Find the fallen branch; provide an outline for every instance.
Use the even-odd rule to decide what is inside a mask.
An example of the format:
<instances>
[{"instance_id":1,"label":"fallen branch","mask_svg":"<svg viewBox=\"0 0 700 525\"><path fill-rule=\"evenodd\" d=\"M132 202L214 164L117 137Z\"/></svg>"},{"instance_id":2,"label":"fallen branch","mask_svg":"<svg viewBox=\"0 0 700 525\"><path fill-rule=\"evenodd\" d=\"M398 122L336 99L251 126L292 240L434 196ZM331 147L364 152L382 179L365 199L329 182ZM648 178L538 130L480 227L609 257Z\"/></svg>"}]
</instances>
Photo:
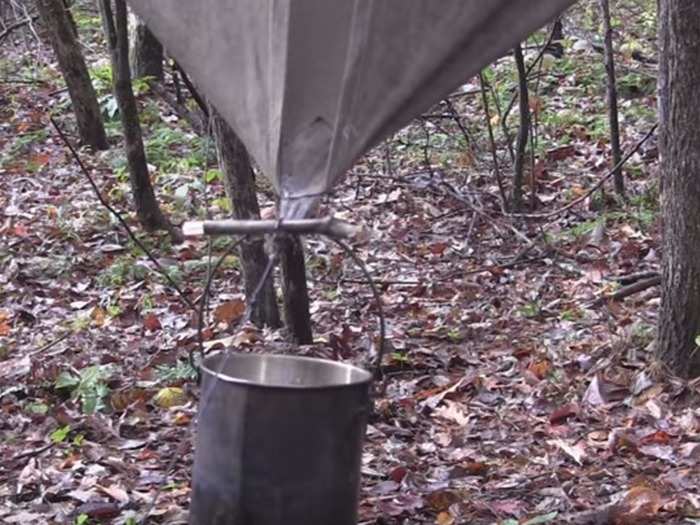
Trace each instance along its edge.
<instances>
[{"instance_id":1,"label":"fallen branch","mask_svg":"<svg viewBox=\"0 0 700 525\"><path fill-rule=\"evenodd\" d=\"M9 36L11 32L17 29L36 21L39 17L38 15L34 15L34 16L21 20L12 24L5 29L0 35L0 44L7 37Z\"/></svg>"},{"instance_id":2,"label":"fallen branch","mask_svg":"<svg viewBox=\"0 0 700 525\"><path fill-rule=\"evenodd\" d=\"M653 134L658 126L657 122L636 145L602 178L588 191L568 204L550 212L538 214L512 213L507 215L511 217L534 219L543 219L552 217L560 214L570 209L576 205L582 202L598 189L618 171L640 148Z\"/></svg>"},{"instance_id":3,"label":"fallen branch","mask_svg":"<svg viewBox=\"0 0 700 525\"><path fill-rule=\"evenodd\" d=\"M656 275L656 276L643 279L637 281L632 284L622 287L615 292L604 297L603 300L609 300L618 301L647 289L661 284L661 275Z\"/></svg>"},{"instance_id":4,"label":"fallen branch","mask_svg":"<svg viewBox=\"0 0 700 525\"><path fill-rule=\"evenodd\" d=\"M634 283L640 280L655 277L659 275L659 271L645 271L636 273L627 274L615 277L614 280L618 282L622 285L626 285Z\"/></svg>"},{"instance_id":5,"label":"fallen branch","mask_svg":"<svg viewBox=\"0 0 700 525\"><path fill-rule=\"evenodd\" d=\"M183 234L188 237L208 235L256 235L283 232L297 234L317 234L326 235L333 238L353 238L362 232L363 228L332 217L290 220L238 220L200 221L184 222L183 227Z\"/></svg>"}]
</instances>

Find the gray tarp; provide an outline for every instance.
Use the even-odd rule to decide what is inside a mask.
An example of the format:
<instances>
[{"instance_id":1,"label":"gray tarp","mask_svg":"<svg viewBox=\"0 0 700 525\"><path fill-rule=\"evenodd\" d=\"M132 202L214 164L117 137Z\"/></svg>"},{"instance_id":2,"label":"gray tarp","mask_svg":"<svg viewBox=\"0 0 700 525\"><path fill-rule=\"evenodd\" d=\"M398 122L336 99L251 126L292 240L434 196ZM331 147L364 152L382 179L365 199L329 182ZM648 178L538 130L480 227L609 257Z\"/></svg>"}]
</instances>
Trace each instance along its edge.
<instances>
[{"instance_id":1,"label":"gray tarp","mask_svg":"<svg viewBox=\"0 0 700 525\"><path fill-rule=\"evenodd\" d=\"M282 198L282 215L287 218L309 215L319 195L331 188L363 153L439 100L569 5L571 0L128 0L131 5L239 135L264 173L271 179Z\"/></svg>"}]
</instances>

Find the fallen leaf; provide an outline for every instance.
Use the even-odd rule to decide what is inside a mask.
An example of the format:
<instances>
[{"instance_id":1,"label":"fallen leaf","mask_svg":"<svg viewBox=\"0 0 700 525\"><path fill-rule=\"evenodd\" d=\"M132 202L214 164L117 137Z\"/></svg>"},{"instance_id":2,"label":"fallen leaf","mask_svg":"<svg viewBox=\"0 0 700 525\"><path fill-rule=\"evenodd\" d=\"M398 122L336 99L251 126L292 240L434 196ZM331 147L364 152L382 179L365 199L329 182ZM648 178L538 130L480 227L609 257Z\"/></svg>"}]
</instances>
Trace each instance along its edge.
<instances>
[{"instance_id":1,"label":"fallen leaf","mask_svg":"<svg viewBox=\"0 0 700 525\"><path fill-rule=\"evenodd\" d=\"M550 440L549 443L559 448L563 451L573 459L581 466L586 456L585 446L583 442L580 442L576 445L571 445L560 439L555 440Z\"/></svg>"},{"instance_id":2,"label":"fallen leaf","mask_svg":"<svg viewBox=\"0 0 700 525\"><path fill-rule=\"evenodd\" d=\"M97 306L92 309L90 314L90 318L94 321L95 326L100 327L104 325L106 317L106 313L105 310L98 306Z\"/></svg>"},{"instance_id":3,"label":"fallen leaf","mask_svg":"<svg viewBox=\"0 0 700 525\"><path fill-rule=\"evenodd\" d=\"M579 413L580 409L579 405L575 403L569 403L558 408L553 411L550 415L549 420L552 425L559 424L563 422L569 418L575 416Z\"/></svg>"},{"instance_id":4,"label":"fallen leaf","mask_svg":"<svg viewBox=\"0 0 700 525\"><path fill-rule=\"evenodd\" d=\"M546 359L538 361L532 361L528 367L528 371L532 373L536 378L540 380L544 380L549 374L552 368L552 365L550 361Z\"/></svg>"},{"instance_id":5,"label":"fallen leaf","mask_svg":"<svg viewBox=\"0 0 700 525\"><path fill-rule=\"evenodd\" d=\"M450 400L444 400L445 405L436 408L434 413L441 418L454 422L461 426L466 426L469 422L469 416L465 414L464 410L460 404Z\"/></svg>"},{"instance_id":6,"label":"fallen leaf","mask_svg":"<svg viewBox=\"0 0 700 525\"><path fill-rule=\"evenodd\" d=\"M129 503L130 499L127 492L122 488L116 485L107 486L97 485L96 486L98 489L116 501L120 503L125 504Z\"/></svg>"},{"instance_id":7,"label":"fallen leaf","mask_svg":"<svg viewBox=\"0 0 700 525\"><path fill-rule=\"evenodd\" d=\"M77 515L84 514L91 518L99 520L103 520L115 518L121 513L120 507L117 503L104 501L106 502L89 502L79 506L75 512Z\"/></svg>"},{"instance_id":8,"label":"fallen leaf","mask_svg":"<svg viewBox=\"0 0 700 525\"><path fill-rule=\"evenodd\" d=\"M28 374L31 370L31 361L29 356L25 356L3 361L0 361L0 378L7 380L11 379L15 380Z\"/></svg>"},{"instance_id":9,"label":"fallen leaf","mask_svg":"<svg viewBox=\"0 0 700 525\"><path fill-rule=\"evenodd\" d=\"M616 525L637 525L652 520L660 510L662 503L662 499L659 493L653 489L645 486L631 488L620 502L613 507L612 514L612 522Z\"/></svg>"},{"instance_id":10,"label":"fallen leaf","mask_svg":"<svg viewBox=\"0 0 700 525\"><path fill-rule=\"evenodd\" d=\"M455 493L448 490L441 490L430 493L426 497L426 501L434 511L446 511L452 504L457 502L459 498Z\"/></svg>"},{"instance_id":11,"label":"fallen leaf","mask_svg":"<svg viewBox=\"0 0 700 525\"><path fill-rule=\"evenodd\" d=\"M143 324L147 331L156 331L162 329L162 326L156 314L152 313L148 313L143 320Z\"/></svg>"},{"instance_id":12,"label":"fallen leaf","mask_svg":"<svg viewBox=\"0 0 700 525\"><path fill-rule=\"evenodd\" d=\"M438 514L436 518L436 525L452 525L455 523L455 519L449 512L443 511Z\"/></svg>"},{"instance_id":13,"label":"fallen leaf","mask_svg":"<svg viewBox=\"0 0 700 525\"><path fill-rule=\"evenodd\" d=\"M214 309L213 314L214 319L218 322L222 322L230 324L238 320L244 315L246 307L245 302L239 299L236 300L228 301L221 304Z\"/></svg>"},{"instance_id":14,"label":"fallen leaf","mask_svg":"<svg viewBox=\"0 0 700 525\"><path fill-rule=\"evenodd\" d=\"M630 393L627 388L606 381L600 374L596 374L591 381L583 397L583 403L593 406L597 406L624 399Z\"/></svg>"},{"instance_id":15,"label":"fallen leaf","mask_svg":"<svg viewBox=\"0 0 700 525\"><path fill-rule=\"evenodd\" d=\"M675 455L673 447L665 445L652 445L638 446L638 451L644 455L671 462L671 463L675 463Z\"/></svg>"},{"instance_id":16,"label":"fallen leaf","mask_svg":"<svg viewBox=\"0 0 700 525\"><path fill-rule=\"evenodd\" d=\"M187 397L182 388L176 387L164 387L154 396L153 400L156 405L162 408L169 408L182 405L187 402Z\"/></svg>"},{"instance_id":17,"label":"fallen leaf","mask_svg":"<svg viewBox=\"0 0 700 525\"><path fill-rule=\"evenodd\" d=\"M661 430L643 436L639 441L640 445L659 444L667 445L671 441L671 436L667 433Z\"/></svg>"},{"instance_id":18,"label":"fallen leaf","mask_svg":"<svg viewBox=\"0 0 700 525\"><path fill-rule=\"evenodd\" d=\"M552 161L561 161L566 159L575 155L576 149L574 145L568 145L548 150L546 153L547 160Z\"/></svg>"}]
</instances>

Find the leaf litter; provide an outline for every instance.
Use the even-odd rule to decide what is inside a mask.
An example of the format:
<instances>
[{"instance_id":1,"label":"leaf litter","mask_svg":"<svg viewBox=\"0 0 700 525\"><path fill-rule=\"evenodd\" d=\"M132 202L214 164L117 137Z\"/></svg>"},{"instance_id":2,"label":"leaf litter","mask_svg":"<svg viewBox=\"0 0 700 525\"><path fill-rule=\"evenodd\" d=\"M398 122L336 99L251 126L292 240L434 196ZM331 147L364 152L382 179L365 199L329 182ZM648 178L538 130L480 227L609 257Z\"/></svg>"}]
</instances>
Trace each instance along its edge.
<instances>
[{"instance_id":1,"label":"leaf litter","mask_svg":"<svg viewBox=\"0 0 700 525\"><path fill-rule=\"evenodd\" d=\"M433 523L437 524L638 523L691 523L700 519L700 412L692 402L699 386L670 377L657 367L650 352L658 297L653 289L621 301L598 301L615 288L618 276L658 269L658 222L646 223L633 214L603 218L595 209L568 213L547 224L513 221L500 213L496 187L484 152L449 158L459 131L437 132L428 166L417 150L423 131L417 124L397 134L358 163L348 183L336 190L326 209L367 227L371 234L356 246L380 286L389 329L389 349L383 367L385 389L370 419L364 456L360 516L361 524ZM120 230L111 223L52 133L34 140L30 150L3 164L0 180L0 434L0 523L73 523L83 515L96 522L125 524L145 510L157 486L166 487L152 516L155 523L185 522L194 444L190 429L199 396L185 359L196 344L196 321ZM246 351L284 352L369 363L376 339L370 291L333 243L320 239L306 240L317 345L295 348L285 343L283 333L247 327L236 335L228 330L243 313L241 273L234 263L220 271L211 306L214 320L205 329L208 349L234 345ZM604 148L583 129L571 127L569 143L557 143L559 129L547 136L548 148L537 169L539 203L551 210L584 192L604 167ZM10 118L0 130L0 146L6 154L16 142L14 135L45 129L52 90L0 83L0 98L12 101ZM181 277L192 297L200 293L207 266L190 263L207 252L204 242L190 241L176 248L152 238L157 251L186 272ZM103 157L83 154L123 209L129 208L118 177ZM657 160L646 153L635 165L645 176L630 180L630 193L643 196ZM561 94L575 87L576 79L566 77L544 103L565 106L573 100ZM477 105L457 99L456 106L474 126L483 118ZM195 170L177 175L193 200L201 173ZM163 204L182 220L181 196L164 193ZM164 469L182 442L186 447L170 473ZM209 191L223 196L221 183L214 180ZM629 127L627 141L632 144L640 132Z\"/></svg>"}]
</instances>

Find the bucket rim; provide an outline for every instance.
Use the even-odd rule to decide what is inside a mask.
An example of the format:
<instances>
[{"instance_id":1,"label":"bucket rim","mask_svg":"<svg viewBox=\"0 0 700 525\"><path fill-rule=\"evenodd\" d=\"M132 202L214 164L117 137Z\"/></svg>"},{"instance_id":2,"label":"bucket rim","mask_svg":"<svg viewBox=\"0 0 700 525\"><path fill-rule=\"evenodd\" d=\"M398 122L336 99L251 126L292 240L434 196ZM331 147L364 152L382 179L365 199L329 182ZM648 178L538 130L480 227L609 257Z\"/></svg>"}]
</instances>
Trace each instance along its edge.
<instances>
[{"instance_id":1,"label":"bucket rim","mask_svg":"<svg viewBox=\"0 0 700 525\"><path fill-rule=\"evenodd\" d=\"M249 353L220 350L205 357L200 364L202 371L219 381L249 387L267 389L307 391L312 390L330 390L348 388L370 384L373 379L371 372L356 365L315 357L265 353ZM326 366L353 370L359 375L359 379L346 383L333 383L314 385L276 384L265 384L251 380L236 377L223 373L221 369L217 369L218 362L216 358L240 358L245 359L268 358L281 361L301 361L318 363ZM215 366L207 366L207 361L216 361Z\"/></svg>"}]
</instances>

